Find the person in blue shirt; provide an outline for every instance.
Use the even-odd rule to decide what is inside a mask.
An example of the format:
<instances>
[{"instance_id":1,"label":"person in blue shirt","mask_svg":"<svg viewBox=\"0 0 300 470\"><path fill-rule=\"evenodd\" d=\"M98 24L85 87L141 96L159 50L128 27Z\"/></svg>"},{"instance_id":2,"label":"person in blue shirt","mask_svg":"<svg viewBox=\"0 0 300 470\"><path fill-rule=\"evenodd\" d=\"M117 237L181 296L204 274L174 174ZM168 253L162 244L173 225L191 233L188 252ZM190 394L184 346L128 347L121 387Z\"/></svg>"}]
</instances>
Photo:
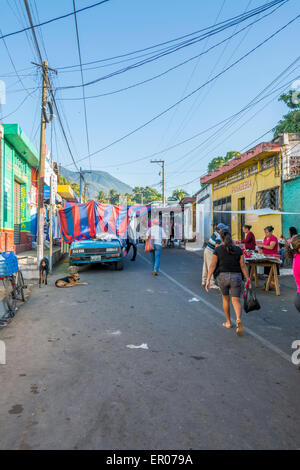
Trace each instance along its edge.
<instances>
[{"instance_id":1,"label":"person in blue shirt","mask_svg":"<svg viewBox=\"0 0 300 470\"><path fill-rule=\"evenodd\" d=\"M218 224L214 224L214 231L210 238L204 251L203 259L202 282L202 286L206 285L208 273L209 269L215 249L217 246L221 245L221 239L219 233L220 231L228 228L224 223L220 223ZM210 289L219 289L215 282L213 277L210 282Z\"/></svg>"}]
</instances>

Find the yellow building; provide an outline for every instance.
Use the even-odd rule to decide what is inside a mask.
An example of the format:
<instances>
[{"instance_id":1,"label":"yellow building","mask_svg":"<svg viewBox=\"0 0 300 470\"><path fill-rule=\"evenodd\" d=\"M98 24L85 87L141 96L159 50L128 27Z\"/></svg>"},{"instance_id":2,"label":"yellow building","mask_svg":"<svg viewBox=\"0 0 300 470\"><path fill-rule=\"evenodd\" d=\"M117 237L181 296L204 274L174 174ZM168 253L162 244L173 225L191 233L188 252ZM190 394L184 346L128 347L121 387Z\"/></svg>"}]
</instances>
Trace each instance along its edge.
<instances>
[{"instance_id":1,"label":"yellow building","mask_svg":"<svg viewBox=\"0 0 300 470\"><path fill-rule=\"evenodd\" d=\"M250 211L254 209L263 209L280 210L282 205L281 194L281 161L280 144L272 142L263 142L252 148L243 154L228 162L223 166L201 178L201 184L212 184L212 213L214 222L223 222L230 227L233 239L243 239L242 228L244 223L252 225L252 230L258 240L262 240L264 236L264 227L271 225L275 227L274 234L279 238L282 232L281 215L272 214L261 216L253 214L234 214L227 211Z\"/></svg>"}]
</instances>

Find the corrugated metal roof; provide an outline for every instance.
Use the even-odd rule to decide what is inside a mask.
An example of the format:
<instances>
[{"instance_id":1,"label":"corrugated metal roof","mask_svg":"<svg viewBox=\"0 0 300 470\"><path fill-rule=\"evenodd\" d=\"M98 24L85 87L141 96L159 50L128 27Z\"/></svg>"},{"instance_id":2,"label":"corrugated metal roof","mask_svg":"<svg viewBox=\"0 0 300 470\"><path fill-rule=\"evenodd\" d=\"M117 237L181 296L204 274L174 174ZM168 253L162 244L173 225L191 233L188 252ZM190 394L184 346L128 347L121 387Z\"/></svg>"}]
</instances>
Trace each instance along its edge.
<instances>
[{"instance_id":1,"label":"corrugated metal roof","mask_svg":"<svg viewBox=\"0 0 300 470\"><path fill-rule=\"evenodd\" d=\"M231 160L222 166L210 173L202 177L200 180L201 183L208 183L217 178L225 174L233 169L238 167L242 165L246 162L254 157L258 156L263 153L275 153L280 151L280 144L277 142L262 142L239 156Z\"/></svg>"}]
</instances>

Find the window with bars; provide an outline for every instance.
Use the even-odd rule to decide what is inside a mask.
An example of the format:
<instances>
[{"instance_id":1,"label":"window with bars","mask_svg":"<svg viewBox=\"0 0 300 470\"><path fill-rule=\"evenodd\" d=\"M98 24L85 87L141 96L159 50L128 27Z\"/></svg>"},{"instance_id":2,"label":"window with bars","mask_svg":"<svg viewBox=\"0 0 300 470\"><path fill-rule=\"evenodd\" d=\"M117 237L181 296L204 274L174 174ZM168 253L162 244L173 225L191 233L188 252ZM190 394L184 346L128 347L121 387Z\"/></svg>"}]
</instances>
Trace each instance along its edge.
<instances>
[{"instance_id":1,"label":"window with bars","mask_svg":"<svg viewBox=\"0 0 300 470\"><path fill-rule=\"evenodd\" d=\"M229 196L218 200L213 201L213 221L216 223L223 223L229 227L231 230L231 214L226 211L231 211L231 196Z\"/></svg>"},{"instance_id":2,"label":"window with bars","mask_svg":"<svg viewBox=\"0 0 300 470\"><path fill-rule=\"evenodd\" d=\"M275 167L279 165L279 160L278 156L270 156L272 157L268 157L262 160L261 161L261 171L263 171L270 168Z\"/></svg>"},{"instance_id":3,"label":"window with bars","mask_svg":"<svg viewBox=\"0 0 300 470\"><path fill-rule=\"evenodd\" d=\"M256 208L258 209L269 208L274 210L278 210L280 208L279 205L279 187L274 187L263 191L257 192L256 197Z\"/></svg>"},{"instance_id":4,"label":"window with bars","mask_svg":"<svg viewBox=\"0 0 300 470\"><path fill-rule=\"evenodd\" d=\"M245 169L238 171L229 176L227 180L227 184L230 184L238 181L242 179L244 179L245 175Z\"/></svg>"},{"instance_id":5,"label":"window with bars","mask_svg":"<svg viewBox=\"0 0 300 470\"><path fill-rule=\"evenodd\" d=\"M223 180L216 181L214 184L214 190L221 188L226 186L227 182L226 183L226 179L221 179Z\"/></svg>"},{"instance_id":6,"label":"window with bars","mask_svg":"<svg viewBox=\"0 0 300 470\"><path fill-rule=\"evenodd\" d=\"M247 171L247 175L250 176L257 173L258 171L258 163L256 163L248 167Z\"/></svg>"}]
</instances>

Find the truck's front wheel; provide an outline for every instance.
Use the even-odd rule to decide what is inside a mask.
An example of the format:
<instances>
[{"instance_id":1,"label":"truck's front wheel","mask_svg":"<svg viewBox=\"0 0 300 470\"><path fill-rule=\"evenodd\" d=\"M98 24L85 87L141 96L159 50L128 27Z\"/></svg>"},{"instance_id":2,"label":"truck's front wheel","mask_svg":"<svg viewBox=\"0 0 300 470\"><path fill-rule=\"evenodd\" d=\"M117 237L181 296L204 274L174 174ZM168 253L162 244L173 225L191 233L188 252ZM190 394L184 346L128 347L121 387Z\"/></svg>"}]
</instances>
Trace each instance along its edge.
<instances>
[{"instance_id":1,"label":"truck's front wheel","mask_svg":"<svg viewBox=\"0 0 300 470\"><path fill-rule=\"evenodd\" d=\"M123 262L121 259L120 261L116 261L114 265L115 266L115 270L123 270Z\"/></svg>"}]
</instances>

